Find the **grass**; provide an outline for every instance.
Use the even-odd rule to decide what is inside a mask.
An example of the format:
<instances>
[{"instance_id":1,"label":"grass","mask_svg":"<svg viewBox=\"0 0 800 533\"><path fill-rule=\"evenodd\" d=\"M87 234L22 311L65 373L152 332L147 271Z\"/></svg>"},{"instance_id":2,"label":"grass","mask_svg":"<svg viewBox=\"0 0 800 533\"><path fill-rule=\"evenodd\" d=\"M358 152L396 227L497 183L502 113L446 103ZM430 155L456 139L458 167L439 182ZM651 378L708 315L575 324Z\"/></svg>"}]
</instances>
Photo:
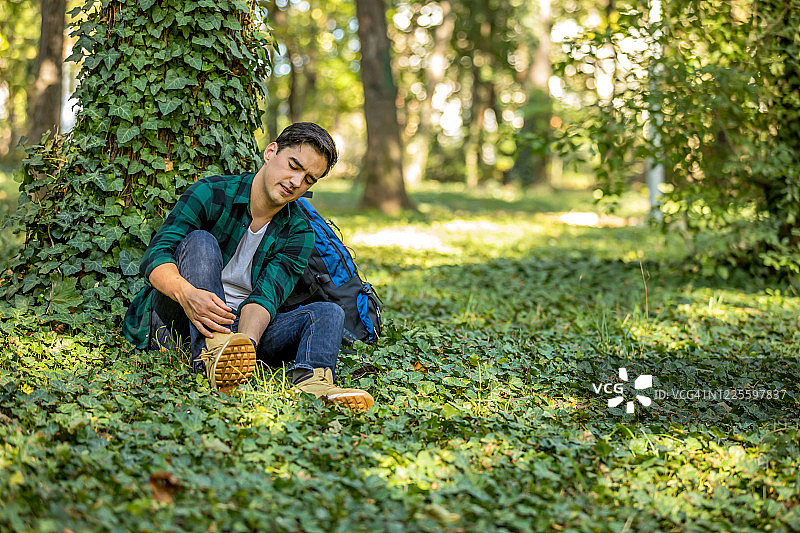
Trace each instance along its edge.
<instances>
[{"instance_id":1,"label":"grass","mask_svg":"<svg viewBox=\"0 0 800 533\"><path fill-rule=\"evenodd\" d=\"M0 529L18 531L449 531L800 531L800 454L798 434L798 363L800 300L789 288L736 273L728 282L693 275L681 241L632 223L642 214L640 198L631 196L624 219L600 218L614 228L563 224L562 213L595 209L589 191L505 190L465 191L454 186L427 186L412 194L420 209L398 220L357 211L355 193L345 183L322 183L313 200L319 210L336 221L386 305L381 342L341 356L338 370L345 384L367 388L376 398L376 408L355 416L290 392L279 369L263 370L231 397L216 395L185 366L185 354L135 352L108 332L55 332L28 315L0 325L0 490L4 496ZM633 414L607 406L615 385L636 406ZM633 379L652 374L652 388L634 392ZM654 398L649 408L634 400L636 392ZM619 367L626 367L630 383L619 380Z\"/></svg>"}]
</instances>

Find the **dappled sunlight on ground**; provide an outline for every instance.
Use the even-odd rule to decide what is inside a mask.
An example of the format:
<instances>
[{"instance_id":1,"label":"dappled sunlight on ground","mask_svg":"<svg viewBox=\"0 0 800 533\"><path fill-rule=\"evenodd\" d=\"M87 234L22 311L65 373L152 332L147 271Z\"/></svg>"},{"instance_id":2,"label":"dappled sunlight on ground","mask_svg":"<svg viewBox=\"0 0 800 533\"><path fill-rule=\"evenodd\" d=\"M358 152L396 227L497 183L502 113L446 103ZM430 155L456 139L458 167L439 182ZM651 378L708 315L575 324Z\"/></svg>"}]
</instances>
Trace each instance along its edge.
<instances>
[{"instance_id":1,"label":"dappled sunlight on ground","mask_svg":"<svg viewBox=\"0 0 800 533\"><path fill-rule=\"evenodd\" d=\"M372 247L397 247L406 250L431 250L443 253L455 254L460 251L444 244L439 236L411 227L386 229L371 233L356 232L348 241L354 245L360 245Z\"/></svg>"},{"instance_id":2,"label":"dappled sunlight on ground","mask_svg":"<svg viewBox=\"0 0 800 533\"><path fill-rule=\"evenodd\" d=\"M569 225L576 226L601 227L620 227L640 225L643 221L643 218L637 217L627 217L627 218L609 214L600 214L593 212L570 212L566 213L554 213L552 216L556 217L559 222Z\"/></svg>"}]
</instances>

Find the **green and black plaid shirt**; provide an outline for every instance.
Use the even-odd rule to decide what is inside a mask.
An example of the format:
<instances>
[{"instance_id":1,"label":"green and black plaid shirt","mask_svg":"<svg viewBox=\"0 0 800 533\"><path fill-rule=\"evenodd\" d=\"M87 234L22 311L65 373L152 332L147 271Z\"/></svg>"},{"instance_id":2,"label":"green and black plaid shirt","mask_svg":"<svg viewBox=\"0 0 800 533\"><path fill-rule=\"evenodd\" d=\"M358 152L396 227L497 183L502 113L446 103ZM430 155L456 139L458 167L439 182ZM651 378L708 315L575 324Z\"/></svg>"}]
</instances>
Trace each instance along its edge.
<instances>
[{"instance_id":1,"label":"green and black plaid shirt","mask_svg":"<svg viewBox=\"0 0 800 533\"><path fill-rule=\"evenodd\" d=\"M249 194L255 173L246 173L236 176L215 176L199 180L184 192L162 226L152 239L143 257L139 272L148 280L153 269L164 263L175 263L174 253L179 243L193 230L206 230L216 237L221 249L224 265L230 260L252 219L249 206ZM240 304L239 309L250 302L263 306L274 318L277 309L289 295L306 266L315 242L314 234L305 215L290 202L274 216L253 258L252 279L253 292ZM151 302L154 289L148 284L132 301L123 324L123 335L138 348L145 348L148 344Z\"/></svg>"}]
</instances>

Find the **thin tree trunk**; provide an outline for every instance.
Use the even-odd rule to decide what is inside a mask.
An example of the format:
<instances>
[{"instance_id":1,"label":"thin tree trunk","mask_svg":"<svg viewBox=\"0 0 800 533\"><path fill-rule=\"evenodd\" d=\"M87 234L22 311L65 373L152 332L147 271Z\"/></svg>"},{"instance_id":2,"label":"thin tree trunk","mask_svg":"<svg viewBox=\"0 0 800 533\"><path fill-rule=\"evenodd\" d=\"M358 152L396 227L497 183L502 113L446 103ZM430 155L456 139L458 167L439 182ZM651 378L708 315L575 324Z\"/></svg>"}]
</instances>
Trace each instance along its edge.
<instances>
[{"instance_id":1,"label":"thin tree trunk","mask_svg":"<svg viewBox=\"0 0 800 533\"><path fill-rule=\"evenodd\" d=\"M267 97L267 106L264 119L264 125L266 132L266 140L268 143L274 140L279 134L278 118L281 101L279 101L276 94L279 83L276 75L274 71L275 66L274 61L271 65L271 71L267 81L269 90ZM277 27L288 25L286 12L278 7L276 2L269 3L268 12L269 20ZM287 58L290 58L290 56L287 49ZM290 64L290 70L294 66Z\"/></svg>"},{"instance_id":2,"label":"thin tree trunk","mask_svg":"<svg viewBox=\"0 0 800 533\"><path fill-rule=\"evenodd\" d=\"M29 139L30 143L38 143L41 139L43 133L49 130L54 132L58 130L60 123L62 92L62 74L64 39L66 0L42 0L41 8L42 20L36 71L36 77L32 90L32 103L30 117Z\"/></svg>"},{"instance_id":3,"label":"thin tree trunk","mask_svg":"<svg viewBox=\"0 0 800 533\"><path fill-rule=\"evenodd\" d=\"M533 51L523 82L528 96L524 111L524 123L520 134L515 165L509 172L511 178L525 185L547 182L547 167L548 159L547 148L550 138L550 121L552 114L552 105L549 95L549 79L552 67L550 57L551 40L550 35L552 20L550 0L540 0L535 35L539 43ZM535 143L533 151L531 147L531 142Z\"/></svg>"},{"instance_id":4,"label":"thin tree trunk","mask_svg":"<svg viewBox=\"0 0 800 533\"><path fill-rule=\"evenodd\" d=\"M480 179L480 167L485 111L487 107L487 97L486 82L481 80L480 69L483 62L490 62L491 52L487 51L493 38L492 25L489 21L481 23L473 57L471 87L470 120L468 128L468 135L464 145L465 159L465 178L467 186L471 188L477 187Z\"/></svg>"},{"instance_id":5,"label":"thin tree trunk","mask_svg":"<svg viewBox=\"0 0 800 533\"><path fill-rule=\"evenodd\" d=\"M7 145L4 141L2 146L0 146L0 157L4 156L11 152L16 147L18 140L16 127L15 125L17 120L16 111L16 107L14 104L16 96L13 85L11 83L7 83L8 95L8 111L7 124L8 128Z\"/></svg>"},{"instance_id":6,"label":"thin tree trunk","mask_svg":"<svg viewBox=\"0 0 800 533\"><path fill-rule=\"evenodd\" d=\"M298 122L302 113L301 94L300 96L301 90L293 53L287 49L287 55L290 65L290 83L288 99L289 116L291 124L292 123Z\"/></svg>"},{"instance_id":7,"label":"thin tree trunk","mask_svg":"<svg viewBox=\"0 0 800 533\"><path fill-rule=\"evenodd\" d=\"M454 29L455 21L449 0L441 0L440 5L443 12L443 20L434 33L434 44L428 59L428 66L425 71L425 98L422 102L420 108L419 126L409 146L409 161L405 169L405 180L408 185L415 185L421 182L424 178L427 165L433 128L432 119L433 111L432 100L436 87L444 78L447 67L447 54Z\"/></svg>"},{"instance_id":8,"label":"thin tree trunk","mask_svg":"<svg viewBox=\"0 0 800 533\"><path fill-rule=\"evenodd\" d=\"M481 176L481 157L483 141L483 133L485 118L485 112L488 108L487 101L487 92L485 84L480 77L479 69L473 66L472 73L472 89L469 133L465 148L465 161L466 183L470 189L478 187Z\"/></svg>"},{"instance_id":9,"label":"thin tree trunk","mask_svg":"<svg viewBox=\"0 0 800 533\"><path fill-rule=\"evenodd\" d=\"M367 148L361 173L365 188L361 203L362 207L375 208L389 214L397 214L404 208L411 208L412 204L407 195L403 178L402 150L396 104L397 92L391 69L390 56L390 45L387 32L385 6L382 0L356 0L356 9L359 26L358 33L361 45L361 72L364 91L364 110L367 128Z\"/></svg>"}]
</instances>

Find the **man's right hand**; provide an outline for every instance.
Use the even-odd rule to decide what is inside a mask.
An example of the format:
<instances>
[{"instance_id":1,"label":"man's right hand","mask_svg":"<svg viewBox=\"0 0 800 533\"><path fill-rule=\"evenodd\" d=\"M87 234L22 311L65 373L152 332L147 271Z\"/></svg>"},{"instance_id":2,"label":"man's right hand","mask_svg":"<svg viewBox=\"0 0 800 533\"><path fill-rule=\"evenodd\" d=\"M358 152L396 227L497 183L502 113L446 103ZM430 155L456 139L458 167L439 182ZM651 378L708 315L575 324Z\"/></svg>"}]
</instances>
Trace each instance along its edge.
<instances>
[{"instance_id":1,"label":"man's right hand","mask_svg":"<svg viewBox=\"0 0 800 533\"><path fill-rule=\"evenodd\" d=\"M213 332L230 333L230 329L224 326L233 324L235 317L231 308L227 306L225 302L212 292L190 286L180 293L177 300L184 310L189 320L193 323L200 333L207 337L213 337Z\"/></svg>"},{"instance_id":2,"label":"man's right hand","mask_svg":"<svg viewBox=\"0 0 800 533\"><path fill-rule=\"evenodd\" d=\"M179 303L189 319L202 335L213 338L213 332L230 333L230 329L225 326L233 323L235 316L225 302L212 292L195 287L180 275L176 263L165 263L154 268L150 275L149 280L154 288Z\"/></svg>"}]
</instances>

